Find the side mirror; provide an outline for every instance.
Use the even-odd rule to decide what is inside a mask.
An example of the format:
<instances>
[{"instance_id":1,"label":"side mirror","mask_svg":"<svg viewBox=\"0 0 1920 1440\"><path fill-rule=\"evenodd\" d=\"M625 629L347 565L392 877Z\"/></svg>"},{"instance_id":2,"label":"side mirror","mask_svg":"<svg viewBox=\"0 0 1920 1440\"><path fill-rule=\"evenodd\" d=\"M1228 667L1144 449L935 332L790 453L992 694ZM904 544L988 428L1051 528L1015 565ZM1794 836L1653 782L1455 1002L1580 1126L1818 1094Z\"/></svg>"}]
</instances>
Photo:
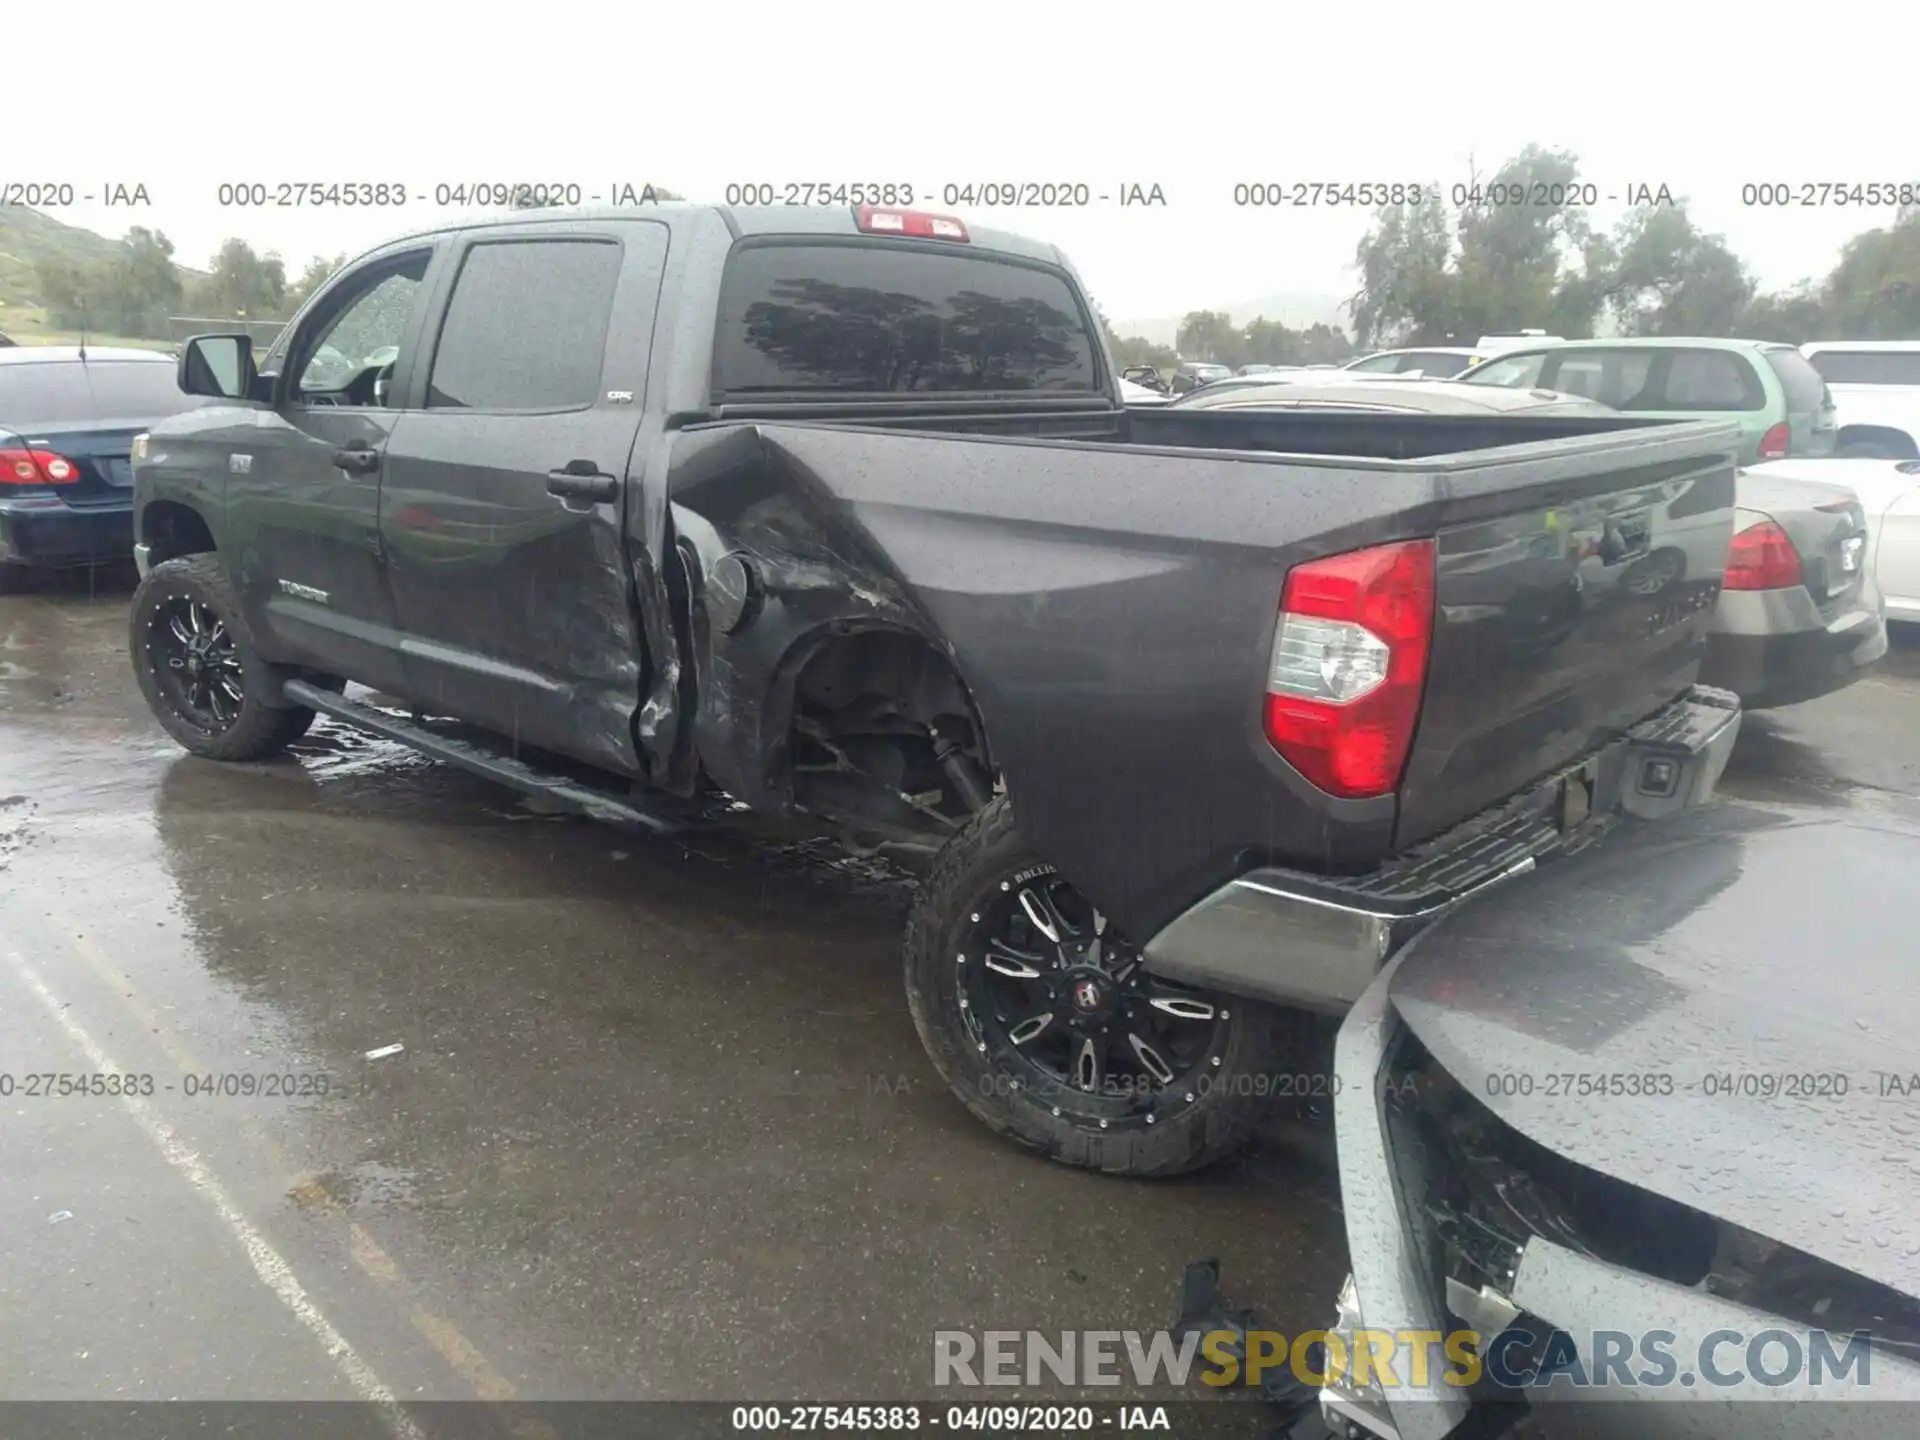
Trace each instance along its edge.
<instances>
[{"instance_id":1,"label":"side mirror","mask_svg":"<svg viewBox=\"0 0 1920 1440\"><path fill-rule=\"evenodd\" d=\"M253 397L257 376L251 337L242 334L196 336L187 341L180 353L177 372L177 384L184 393L222 399L244 399Z\"/></svg>"}]
</instances>

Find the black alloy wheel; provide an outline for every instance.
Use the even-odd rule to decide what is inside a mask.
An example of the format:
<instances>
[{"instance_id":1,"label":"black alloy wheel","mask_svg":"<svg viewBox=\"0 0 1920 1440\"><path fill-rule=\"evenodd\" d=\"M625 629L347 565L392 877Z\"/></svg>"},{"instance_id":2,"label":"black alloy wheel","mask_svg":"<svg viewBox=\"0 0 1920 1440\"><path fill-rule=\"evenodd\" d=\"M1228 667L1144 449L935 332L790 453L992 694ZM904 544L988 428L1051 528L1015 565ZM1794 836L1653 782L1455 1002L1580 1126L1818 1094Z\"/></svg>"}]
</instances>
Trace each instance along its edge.
<instances>
[{"instance_id":1,"label":"black alloy wheel","mask_svg":"<svg viewBox=\"0 0 1920 1440\"><path fill-rule=\"evenodd\" d=\"M913 1019L930 1058L957 1098L992 1130L1064 1163L1126 1176L1168 1176L1197 1169L1234 1151L1270 1107L1269 1065L1275 1054L1277 1012L1270 1006L1178 985L1148 972L1139 950L1054 867L1035 854L1016 829L1012 802L1001 793L944 846L909 916L905 947L906 988Z\"/></svg>"},{"instance_id":2,"label":"black alloy wheel","mask_svg":"<svg viewBox=\"0 0 1920 1440\"><path fill-rule=\"evenodd\" d=\"M1222 1060L1217 1041L1232 1012L1213 999L1146 974L1140 955L1056 872L1019 882L1003 881L999 893L969 915L967 945L955 958L962 972L961 1003L969 1035L980 1052L994 1058L1010 1083L1025 1082L1049 1102L1056 1117L1072 1112L1098 1125L1128 1118L1150 1124L1195 1102Z\"/></svg>"},{"instance_id":3,"label":"black alloy wheel","mask_svg":"<svg viewBox=\"0 0 1920 1440\"><path fill-rule=\"evenodd\" d=\"M224 734L236 721L244 704L243 667L231 632L205 602L192 596L176 595L165 601L156 612L157 630L151 652L157 682L179 714L211 735Z\"/></svg>"},{"instance_id":4,"label":"black alloy wheel","mask_svg":"<svg viewBox=\"0 0 1920 1440\"><path fill-rule=\"evenodd\" d=\"M312 709L287 704L282 691L287 678L303 673L267 661L261 654L218 556L198 553L168 560L155 566L136 589L129 610L129 648L136 679L155 718L187 751L211 759L233 761L259 760L278 753L305 734L316 717Z\"/></svg>"}]
</instances>

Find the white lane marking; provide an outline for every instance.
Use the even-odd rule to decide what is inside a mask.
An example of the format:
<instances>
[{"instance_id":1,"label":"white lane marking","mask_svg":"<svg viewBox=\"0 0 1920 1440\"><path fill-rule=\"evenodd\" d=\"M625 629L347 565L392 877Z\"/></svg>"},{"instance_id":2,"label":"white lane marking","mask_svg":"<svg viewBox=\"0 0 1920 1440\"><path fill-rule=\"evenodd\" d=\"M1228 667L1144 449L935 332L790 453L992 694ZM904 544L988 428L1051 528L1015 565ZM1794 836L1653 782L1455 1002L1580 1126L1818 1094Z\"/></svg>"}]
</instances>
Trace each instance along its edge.
<instances>
[{"instance_id":1,"label":"white lane marking","mask_svg":"<svg viewBox=\"0 0 1920 1440\"><path fill-rule=\"evenodd\" d=\"M221 1183L158 1113L138 1095L121 1095L121 1101L164 1158L208 1202L243 1249L259 1279L318 1340L361 1399L379 1408L389 1430L400 1440L426 1440L422 1432L400 1406L394 1394L312 1301L287 1262L235 1204ZM124 1073L17 952L7 952L10 964L99 1073L116 1075Z\"/></svg>"}]
</instances>

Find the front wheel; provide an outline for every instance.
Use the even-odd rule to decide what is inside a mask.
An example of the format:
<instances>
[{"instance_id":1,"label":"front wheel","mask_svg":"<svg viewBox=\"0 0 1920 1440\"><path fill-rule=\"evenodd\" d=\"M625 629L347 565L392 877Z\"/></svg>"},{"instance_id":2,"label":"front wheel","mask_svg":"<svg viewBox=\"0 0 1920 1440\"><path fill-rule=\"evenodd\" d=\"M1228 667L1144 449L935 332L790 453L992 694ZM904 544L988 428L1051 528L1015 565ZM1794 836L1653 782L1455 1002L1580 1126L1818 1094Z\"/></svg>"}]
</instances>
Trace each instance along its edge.
<instances>
[{"instance_id":1,"label":"front wheel","mask_svg":"<svg viewBox=\"0 0 1920 1440\"><path fill-rule=\"evenodd\" d=\"M187 751L207 758L230 761L256 760L275 754L304 735L316 716L310 708L288 706L278 693L288 672L262 659L223 568L215 555L202 554L173 559L155 567L139 584L130 607L129 649L139 686L157 720Z\"/></svg>"},{"instance_id":2,"label":"front wheel","mask_svg":"<svg viewBox=\"0 0 1920 1440\"><path fill-rule=\"evenodd\" d=\"M909 919L905 946L906 984L913 1020L934 1064L959 1099L992 1129L1064 1163L1129 1176L1168 1176L1196 1169L1229 1154L1248 1137L1264 1107L1266 1070L1274 1051L1272 1011L1253 1002L1172 984L1147 974L1137 951L1050 865L1038 859L1019 836L1008 798L995 798L943 850Z\"/></svg>"}]
</instances>

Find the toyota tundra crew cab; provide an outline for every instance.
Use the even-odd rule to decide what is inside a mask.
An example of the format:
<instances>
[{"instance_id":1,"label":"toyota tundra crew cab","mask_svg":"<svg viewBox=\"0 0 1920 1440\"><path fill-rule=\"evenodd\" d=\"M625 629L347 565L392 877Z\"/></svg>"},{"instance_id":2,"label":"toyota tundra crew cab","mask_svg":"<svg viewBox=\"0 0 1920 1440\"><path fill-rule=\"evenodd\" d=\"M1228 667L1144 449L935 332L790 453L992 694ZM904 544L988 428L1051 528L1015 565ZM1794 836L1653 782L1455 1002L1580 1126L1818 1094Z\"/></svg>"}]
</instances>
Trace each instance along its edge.
<instances>
[{"instance_id":1,"label":"toyota tundra crew cab","mask_svg":"<svg viewBox=\"0 0 1920 1440\"><path fill-rule=\"evenodd\" d=\"M1738 701L1693 685L1734 525L1735 428L1604 415L1437 416L1129 409L1076 272L1054 247L914 210L670 207L477 219L378 246L323 285L258 363L245 336L200 336L182 348L180 382L205 405L156 425L135 446L138 591L131 610L131 662L159 723L197 756L249 762L285 749L321 714L601 817L668 830L713 796L936 852L905 931L906 994L931 1059L962 1102L990 1126L1057 1159L1118 1173L1171 1174L1220 1156L1250 1129L1288 1007L1340 1014L1409 934L1475 890L1710 793L1738 729ZM1663 549L1685 556L1663 588L1621 583Z\"/></svg>"}]
</instances>

